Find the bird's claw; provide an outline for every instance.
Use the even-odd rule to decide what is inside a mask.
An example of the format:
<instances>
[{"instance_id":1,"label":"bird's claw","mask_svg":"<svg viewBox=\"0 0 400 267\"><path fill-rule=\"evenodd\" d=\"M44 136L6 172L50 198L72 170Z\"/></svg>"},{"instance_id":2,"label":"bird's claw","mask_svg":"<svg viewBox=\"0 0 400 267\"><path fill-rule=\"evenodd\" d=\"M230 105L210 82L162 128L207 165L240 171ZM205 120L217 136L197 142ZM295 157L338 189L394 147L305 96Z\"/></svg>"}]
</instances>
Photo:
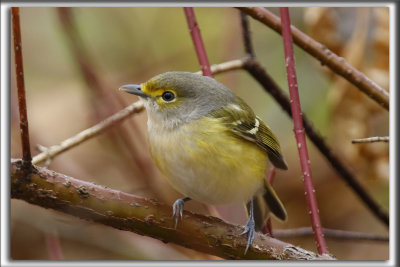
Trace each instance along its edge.
<instances>
[{"instance_id":1,"label":"bird's claw","mask_svg":"<svg viewBox=\"0 0 400 267\"><path fill-rule=\"evenodd\" d=\"M177 227L178 221L182 219L183 215L184 201L185 203L184 199L178 199L174 202L173 207L173 216L175 219L175 228Z\"/></svg>"},{"instance_id":2,"label":"bird's claw","mask_svg":"<svg viewBox=\"0 0 400 267\"><path fill-rule=\"evenodd\" d=\"M250 246L253 242L255 233L255 223L253 219L251 218L250 218L247 223L245 227L244 226L244 231L239 235L242 235L248 233L248 237L246 246L244 255L245 254L246 254Z\"/></svg>"}]
</instances>

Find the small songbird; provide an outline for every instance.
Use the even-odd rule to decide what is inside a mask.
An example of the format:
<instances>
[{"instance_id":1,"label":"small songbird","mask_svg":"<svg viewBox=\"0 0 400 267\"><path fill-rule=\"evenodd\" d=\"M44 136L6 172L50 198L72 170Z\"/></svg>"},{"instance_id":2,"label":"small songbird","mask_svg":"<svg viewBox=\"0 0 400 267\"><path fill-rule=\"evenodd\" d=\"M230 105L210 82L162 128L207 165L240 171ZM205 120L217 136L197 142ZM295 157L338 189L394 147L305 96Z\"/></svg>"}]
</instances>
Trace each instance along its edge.
<instances>
[{"instance_id":1,"label":"small songbird","mask_svg":"<svg viewBox=\"0 0 400 267\"><path fill-rule=\"evenodd\" d=\"M177 220L182 218L182 213L185 202L192 199L207 204L222 204L245 203L249 218L242 234L248 234L245 254L253 241L255 230L259 231L270 212L283 222L287 217L286 210L266 178L266 173L269 167L269 161L278 168L287 170L287 164L282 155L278 140L271 130L252 110L245 102L226 87L212 78L186 72L168 72L155 76L145 83L122 85L120 90L136 95L142 100L148 114L148 131L151 154L156 165L174 188L187 197L176 200L173 206L173 215Z\"/></svg>"}]
</instances>

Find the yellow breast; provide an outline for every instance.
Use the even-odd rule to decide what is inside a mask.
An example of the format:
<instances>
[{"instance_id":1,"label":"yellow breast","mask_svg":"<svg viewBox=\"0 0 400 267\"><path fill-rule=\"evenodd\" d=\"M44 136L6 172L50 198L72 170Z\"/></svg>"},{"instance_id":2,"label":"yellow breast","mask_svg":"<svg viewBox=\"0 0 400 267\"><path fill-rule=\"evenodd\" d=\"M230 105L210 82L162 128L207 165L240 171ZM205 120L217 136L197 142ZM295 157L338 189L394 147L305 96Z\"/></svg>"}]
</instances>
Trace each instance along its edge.
<instances>
[{"instance_id":1,"label":"yellow breast","mask_svg":"<svg viewBox=\"0 0 400 267\"><path fill-rule=\"evenodd\" d=\"M153 130L149 128L149 136L151 152L156 165L169 181L173 187L184 195L198 201L209 204L225 204L246 202L254 195L261 192L268 163L267 154L255 144L240 137L236 136L214 118L202 118L168 131Z\"/></svg>"}]
</instances>

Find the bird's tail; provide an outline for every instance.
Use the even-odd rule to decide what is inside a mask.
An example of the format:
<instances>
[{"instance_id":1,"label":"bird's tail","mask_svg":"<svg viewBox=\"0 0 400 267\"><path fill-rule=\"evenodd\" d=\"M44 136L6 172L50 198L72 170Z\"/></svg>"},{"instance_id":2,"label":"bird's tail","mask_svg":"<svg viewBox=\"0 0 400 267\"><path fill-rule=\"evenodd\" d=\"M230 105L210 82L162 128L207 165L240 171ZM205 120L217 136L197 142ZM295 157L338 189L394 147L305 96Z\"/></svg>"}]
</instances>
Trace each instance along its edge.
<instances>
[{"instance_id":1,"label":"bird's tail","mask_svg":"<svg viewBox=\"0 0 400 267\"><path fill-rule=\"evenodd\" d=\"M255 231L261 231L266 220L267 220L271 213L278 219L282 221L287 221L287 214L285 209L282 203L278 197L275 191L269 183L265 180L265 193L258 195L253 198L254 209ZM250 209L249 202L246 205L246 211L249 216L249 207Z\"/></svg>"}]
</instances>

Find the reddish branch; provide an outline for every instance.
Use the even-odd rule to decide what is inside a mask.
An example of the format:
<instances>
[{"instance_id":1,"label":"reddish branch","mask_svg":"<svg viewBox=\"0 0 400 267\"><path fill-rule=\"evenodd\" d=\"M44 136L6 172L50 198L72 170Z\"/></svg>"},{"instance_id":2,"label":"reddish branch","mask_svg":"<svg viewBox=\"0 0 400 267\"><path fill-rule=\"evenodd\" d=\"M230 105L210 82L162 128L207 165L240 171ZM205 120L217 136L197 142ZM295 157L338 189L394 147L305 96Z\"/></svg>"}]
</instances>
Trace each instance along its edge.
<instances>
[{"instance_id":1,"label":"reddish branch","mask_svg":"<svg viewBox=\"0 0 400 267\"><path fill-rule=\"evenodd\" d=\"M246 236L239 234L243 231L243 227L229 224L215 217L199 215L185 210L183 214L183 219L176 229L171 207L150 199L146 199L98 185L80 180L43 168L35 167L27 174L22 169L22 164L20 160L12 159L10 168L11 180L11 197L23 200L42 207L56 210L87 220L158 239L166 243L170 242L196 250L218 256L227 259L288 260L315 260L319 259L330 260L335 258L328 255L318 256L311 252L281 241L257 233L253 245L245 255L244 252L247 241Z\"/></svg>"},{"instance_id":2,"label":"reddish branch","mask_svg":"<svg viewBox=\"0 0 400 267\"><path fill-rule=\"evenodd\" d=\"M304 130L298 90L298 86L295 67L295 62L292 43L292 38L290 26L290 19L289 10L286 6L280 8L282 24L282 32L284 47L285 59L290 98L291 109L294 125L294 131L297 143L302 171L304 180L304 187L306 195L306 198L312 225L314 232L319 254L324 254L329 253L326 244L323 234L315 192L314 186L312 180L312 175L307 148L305 132Z\"/></svg>"},{"instance_id":3,"label":"reddish branch","mask_svg":"<svg viewBox=\"0 0 400 267\"><path fill-rule=\"evenodd\" d=\"M12 13L12 23L14 50L15 61L16 71L16 75L18 95L19 117L20 120L21 138L23 159L26 164L31 165L31 156L29 136L28 119L27 114L26 99L24 79L23 62L22 54L21 33L20 25L19 8L17 7L12 7L11 11Z\"/></svg>"},{"instance_id":4,"label":"reddish branch","mask_svg":"<svg viewBox=\"0 0 400 267\"><path fill-rule=\"evenodd\" d=\"M389 93L367 77L361 72L356 69L346 62L343 58L338 56L322 44L316 41L295 27L291 26L293 41L300 47L311 55L320 60L321 64L329 67L333 71L347 80L357 87L369 97L385 108L389 110ZM237 7L242 11L281 34L282 26L279 17L273 14L273 13L262 7Z\"/></svg>"},{"instance_id":5,"label":"reddish branch","mask_svg":"<svg viewBox=\"0 0 400 267\"><path fill-rule=\"evenodd\" d=\"M192 7L184 7L184 10L188 24L188 25L198 58L202 71L203 75L206 76L213 77L208 59L204 45L200 32L196 18Z\"/></svg>"}]
</instances>

